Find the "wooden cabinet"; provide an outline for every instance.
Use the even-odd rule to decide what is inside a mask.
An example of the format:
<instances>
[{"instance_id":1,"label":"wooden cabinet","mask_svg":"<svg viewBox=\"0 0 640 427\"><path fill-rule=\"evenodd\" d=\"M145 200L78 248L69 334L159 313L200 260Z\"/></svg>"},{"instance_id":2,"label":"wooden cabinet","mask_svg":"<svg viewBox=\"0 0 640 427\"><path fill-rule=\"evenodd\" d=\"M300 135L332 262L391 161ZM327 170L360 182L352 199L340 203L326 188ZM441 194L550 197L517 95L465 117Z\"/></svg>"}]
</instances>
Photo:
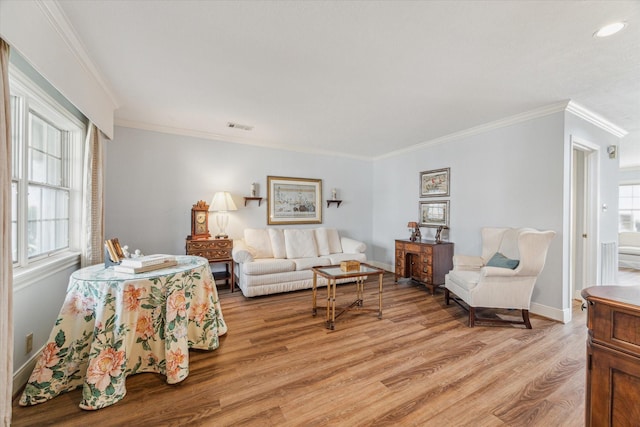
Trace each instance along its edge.
<instances>
[{"instance_id":1,"label":"wooden cabinet","mask_svg":"<svg viewBox=\"0 0 640 427\"><path fill-rule=\"evenodd\" d=\"M589 330L587 345L586 426L640 426L640 286L598 286L584 289L581 295L587 300L588 314L587 326Z\"/></svg>"},{"instance_id":2,"label":"wooden cabinet","mask_svg":"<svg viewBox=\"0 0 640 427\"><path fill-rule=\"evenodd\" d=\"M231 239L206 239L194 240L186 239L186 254L200 256L208 259L210 263L225 263L225 269L224 276L214 272L214 278L221 278L225 279L227 284L230 284L230 288L233 293L234 289L234 268L232 256L233 242Z\"/></svg>"},{"instance_id":3,"label":"wooden cabinet","mask_svg":"<svg viewBox=\"0 0 640 427\"><path fill-rule=\"evenodd\" d=\"M409 277L427 286L433 295L437 286L443 285L445 276L453 267L453 254L454 244L450 242L437 243L434 241L419 241L413 242L409 240L395 240L395 281L397 282L399 278L404 278Z\"/></svg>"}]
</instances>

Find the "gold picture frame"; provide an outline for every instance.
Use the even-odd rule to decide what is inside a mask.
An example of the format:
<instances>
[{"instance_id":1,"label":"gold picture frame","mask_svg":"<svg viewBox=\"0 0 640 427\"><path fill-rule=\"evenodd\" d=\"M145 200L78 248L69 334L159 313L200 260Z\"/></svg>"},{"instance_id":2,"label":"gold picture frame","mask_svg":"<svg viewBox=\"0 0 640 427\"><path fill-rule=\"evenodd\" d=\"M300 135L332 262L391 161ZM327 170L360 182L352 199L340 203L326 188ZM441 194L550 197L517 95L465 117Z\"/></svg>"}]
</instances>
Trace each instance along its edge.
<instances>
[{"instance_id":1,"label":"gold picture frame","mask_svg":"<svg viewBox=\"0 0 640 427\"><path fill-rule=\"evenodd\" d=\"M290 224L318 224L322 223L322 179L314 179L274 176L267 176L267 222L269 225Z\"/></svg>"}]
</instances>

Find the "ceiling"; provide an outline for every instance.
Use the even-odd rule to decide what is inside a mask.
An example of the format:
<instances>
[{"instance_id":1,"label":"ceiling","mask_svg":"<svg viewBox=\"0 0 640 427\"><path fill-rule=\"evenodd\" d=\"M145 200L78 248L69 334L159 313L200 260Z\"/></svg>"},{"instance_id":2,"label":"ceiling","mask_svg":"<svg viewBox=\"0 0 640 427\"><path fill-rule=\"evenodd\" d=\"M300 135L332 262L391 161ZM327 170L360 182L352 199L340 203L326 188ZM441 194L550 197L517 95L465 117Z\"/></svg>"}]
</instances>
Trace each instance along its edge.
<instances>
[{"instance_id":1,"label":"ceiling","mask_svg":"<svg viewBox=\"0 0 640 427\"><path fill-rule=\"evenodd\" d=\"M620 143L621 167L640 165L640 2L632 1L177 1L58 0L57 2L117 106L116 124L241 143L367 158L377 158L483 124L570 100L629 132ZM620 19L628 24L623 31L604 40L591 37L599 27ZM229 122L251 126L252 130L228 127Z\"/></svg>"}]
</instances>

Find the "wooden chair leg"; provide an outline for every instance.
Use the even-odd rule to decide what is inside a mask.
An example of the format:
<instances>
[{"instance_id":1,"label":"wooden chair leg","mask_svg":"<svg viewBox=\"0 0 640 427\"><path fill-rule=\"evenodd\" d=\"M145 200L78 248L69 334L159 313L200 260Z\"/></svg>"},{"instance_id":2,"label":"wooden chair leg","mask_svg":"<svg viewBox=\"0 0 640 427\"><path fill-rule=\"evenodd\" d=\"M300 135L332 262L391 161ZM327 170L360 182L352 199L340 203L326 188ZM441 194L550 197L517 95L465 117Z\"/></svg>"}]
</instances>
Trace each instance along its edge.
<instances>
[{"instance_id":1,"label":"wooden chair leg","mask_svg":"<svg viewBox=\"0 0 640 427\"><path fill-rule=\"evenodd\" d=\"M475 307L471 307L470 305L469 310L469 327L474 327L475 325Z\"/></svg>"},{"instance_id":2,"label":"wooden chair leg","mask_svg":"<svg viewBox=\"0 0 640 427\"><path fill-rule=\"evenodd\" d=\"M449 305L450 303L450 292L448 288L446 288L444 289L445 295L445 301L446 305Z\"/></svg>"},{"instance_id":3,"label":"wooden chair leg","mask_svg":"<svg viewBox=\"0 0 640 427\"><path fill-rule=\"evenodd\" d=\"M530 322L529 315L529 311L525 309L522 309L522 315L524 323L527 329L532 329L532 326Z\"/></svg>"}]
</instances>

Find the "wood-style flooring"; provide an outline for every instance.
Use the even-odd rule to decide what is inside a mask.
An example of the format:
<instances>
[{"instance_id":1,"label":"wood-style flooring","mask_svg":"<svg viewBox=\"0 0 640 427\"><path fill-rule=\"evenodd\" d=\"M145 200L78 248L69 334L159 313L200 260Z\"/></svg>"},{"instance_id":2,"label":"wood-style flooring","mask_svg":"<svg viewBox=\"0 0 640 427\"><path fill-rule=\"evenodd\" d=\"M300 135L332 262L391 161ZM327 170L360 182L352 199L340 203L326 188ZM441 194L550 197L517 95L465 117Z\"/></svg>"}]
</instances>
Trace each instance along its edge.
<instances>
[{"instance_id":1,"label":"wood-style flooring","mask_svg":"<svg viewBox=\"0 0 640 427\"><path fill-rule=\"evenodd\" d=\"M466 326L467 315L456 305L445 306L442 290L432 296L423 287L410 282L394 283L392 273L384 276L384 313L381 321L371 312L348 313L338 319L334 332L324 328L324 313L311 317L311 290L247 299L239 292L231 293L220 285L219 290L228 331L215 351L190 351L190 376L180 384L168 385L161 375L146 373L127 378L127 396L118 404L96 411L84 411L78 408L81 393L79 389L32 407L13 406L13 426L59 425L72 426L158 426L162 425L219 426L370 426L584 426L586 315L575 302L572 322L563 324L532 315L532 331L516 327ZM365 306L376 306L377 284L371 281L366 284ZM338 304L350 301L355 291L354 285L340 285L338 289ZM520 312L503 311L502 315L518 317ZM325 297L325 290L321 288L319 302Z\"/></svg>"}]
</instances>

